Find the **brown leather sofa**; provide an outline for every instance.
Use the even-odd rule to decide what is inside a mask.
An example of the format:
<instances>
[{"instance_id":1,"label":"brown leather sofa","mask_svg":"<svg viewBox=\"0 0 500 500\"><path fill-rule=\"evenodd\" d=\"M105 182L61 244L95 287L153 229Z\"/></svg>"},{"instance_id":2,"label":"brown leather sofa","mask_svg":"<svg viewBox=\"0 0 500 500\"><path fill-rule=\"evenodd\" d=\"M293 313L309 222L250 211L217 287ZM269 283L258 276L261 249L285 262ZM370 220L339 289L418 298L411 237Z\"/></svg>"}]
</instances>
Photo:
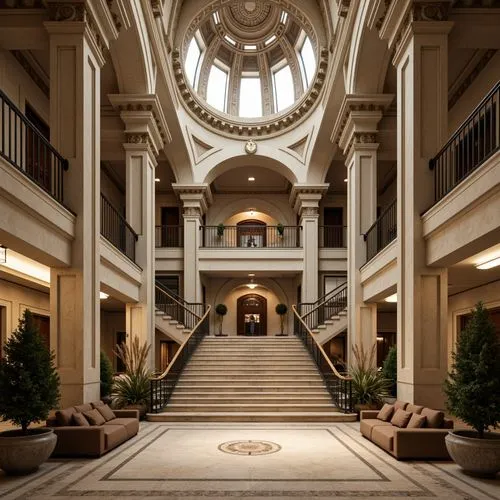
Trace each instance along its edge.
<instances>
[{"instance_id":1,"label":"brown leather sofa","mask_svg":"<svg viewBox=\"0 0 500 500\"><path fill-rule=\"evenodd\" d=\"M413 428L399 427L388 421L378 419L379 411L365 410L360 413L360 430L362 435L398 459L450 459L445 443L445 437L453 426L453 421L444 418L444 413L424 407L396 401L394 410L401 409L414 414L426 416L424 426L420 428Z\"/></svg>"},{"instance_id":2,"label":"brown leather sofa","mask_svg":"<svg viewBox=\"0 0 500 500\"><path fill-rule=\"evenodd\" d=\"M76 406L57 411L55 416L48 419L45 425L52 428L57 436L57 444L52 456L75 456L98 457L108 452L137 434L139 429L139 410L112 410L116 417L100 425L80 426L74 424L73 413L84 413L103 405L101 401Z\"/></svg>"}]
</instances>

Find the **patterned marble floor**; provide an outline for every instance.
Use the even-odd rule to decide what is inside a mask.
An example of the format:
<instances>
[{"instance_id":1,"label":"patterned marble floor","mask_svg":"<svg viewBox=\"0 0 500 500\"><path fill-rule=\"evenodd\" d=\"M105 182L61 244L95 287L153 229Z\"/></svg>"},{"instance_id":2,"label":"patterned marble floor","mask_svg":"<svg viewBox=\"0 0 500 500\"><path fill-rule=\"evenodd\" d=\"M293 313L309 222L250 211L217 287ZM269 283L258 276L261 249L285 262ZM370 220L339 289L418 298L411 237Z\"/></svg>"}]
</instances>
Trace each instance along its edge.
<instances>
[{"instance_id":1,"label":"patterned marble floor","mask_svg":"<svg viewBox=\"0 0 500 500\"><path fill-rule=\"evenodd\" d=\"M0 473L0 499L59 499L81 497L88 499L115 498L181 499L208 498L214 499L241 498L263 499L376 498L460 499L465 500L500 499L500 476L495 480L476 479L463 474L456 465L450 462L399 462L362 437L356 423L308 424L142 423L139 435L98 460L67 459L50 460L34 475L22 478L8 478Z\"/></svg>"}]
</instances>

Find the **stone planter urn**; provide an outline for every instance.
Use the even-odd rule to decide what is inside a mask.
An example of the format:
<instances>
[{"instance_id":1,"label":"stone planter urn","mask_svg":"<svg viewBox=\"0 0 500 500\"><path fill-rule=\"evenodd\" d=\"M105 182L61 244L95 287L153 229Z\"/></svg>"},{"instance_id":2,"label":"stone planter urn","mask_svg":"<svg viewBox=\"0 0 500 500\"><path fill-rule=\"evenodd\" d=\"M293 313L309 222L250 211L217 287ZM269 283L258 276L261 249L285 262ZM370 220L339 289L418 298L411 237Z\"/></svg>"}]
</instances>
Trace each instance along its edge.
<instances>
[{"instance_id":1,"label":"stone planter urn","mask_svg":"<svg viewBox=\"0 0 500 500\"><path fill-rule=\"evenodd\" d=\"M9 475L22 475L29 474L37 470L41 464L47 460L56 446L57 438L52 429L48 428L36 428L29 430L27 435L23 435L21 430L11 430L0 433L0 468Z\"/></svg>"},{"instance_id":2,"label":"stone planter urn","mask_svg":"<svg viewBox=\"0 0 500 500\"><path fill-rule=\"evenodd\" d=\"M447 449L451 457L464 471L473 475L491 477L495 476L500 470L500 433L485 433L484 439L478 439L476 431L462 430L449 431L445 439Z\"/></svg>"}]
</instances>

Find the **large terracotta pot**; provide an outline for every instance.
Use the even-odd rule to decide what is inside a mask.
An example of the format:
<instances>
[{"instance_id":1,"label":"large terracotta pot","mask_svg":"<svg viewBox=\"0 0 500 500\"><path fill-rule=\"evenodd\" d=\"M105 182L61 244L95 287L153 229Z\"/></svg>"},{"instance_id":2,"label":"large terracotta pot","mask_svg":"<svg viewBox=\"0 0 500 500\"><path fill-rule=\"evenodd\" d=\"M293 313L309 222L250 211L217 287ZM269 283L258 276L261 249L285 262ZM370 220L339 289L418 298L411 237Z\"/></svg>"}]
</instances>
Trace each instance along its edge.
<instances>
[{"instance_id":1,"label":"large terracotta pot","mask_svg":"<svg viewBox=\"0 0 500 500\"><path fill-rule=\"evenodd\" d=\"M500 434L496 433L485 433L484 439L479 439L476 432L467 430L457 430L449 432L445 439L447 449L452 459L465 471L472 474L483 476L493 476L500 471Z\"/></svg>"},{"instance_id":2,"label":"large terracotta pot","mask_svg":"<svg viewBox=\"0 0 500 500\"><path fill-rule=\"evenodd\" d=\"M0 433L0 468L10 475L23 475L31 473L37 470L41 464L47 460L56 446L57 438L52 429L48 428L36 428L29 430L27 435L22 435L20 430L11 430Z\"/></svg>"}]
</instances>

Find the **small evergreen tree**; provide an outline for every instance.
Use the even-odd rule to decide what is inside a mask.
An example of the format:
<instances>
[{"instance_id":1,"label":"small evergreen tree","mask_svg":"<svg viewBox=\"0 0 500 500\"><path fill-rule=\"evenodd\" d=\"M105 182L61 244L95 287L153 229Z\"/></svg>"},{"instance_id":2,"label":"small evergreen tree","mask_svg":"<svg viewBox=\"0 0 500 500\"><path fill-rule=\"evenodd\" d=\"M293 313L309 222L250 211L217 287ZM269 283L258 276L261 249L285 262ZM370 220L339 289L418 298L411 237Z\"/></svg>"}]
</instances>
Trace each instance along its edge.
<instances>
[{"instance_id":1,"label":"small evergreen tree","mask_svg":"<svg viewBox=\"0 0 500 500\"><path fill-rule=\"evenodd\" d=\"M485 432L490 426L495 428L500 420L500 350L494 326L481 302L479 302L473 312L470 320L460 334L457 340L456 350L453 354L453 360L452 369L448 379L445 383L445 392L448 398L447 407L451 414L461 419L475 429L479 438L483 438Z\"/></svg>"},{"instance_id":2,"label":"small evergreen tree","mask_svg":"<svg viewBox=\"0 0 500 500\"><path fill-rule=\"evenodd\" d=\"M109 358L105 352L101 350L100 359L100 392L101 398L105 397L110 395L113 383L113 368L111 362Z\"/></svg>"},{"instance_id":3,"label":"small evergreen tree","mask_svg":"<svg viewBox=\"0 0 500 500\"><path fill-rule=\"evenodd\" d=\"M0 360L0 415L3 420L10 420L15 424L21 426L23 434L27 434L28 426L34 422L39 422L47 418L51 409L57 405L60 397L59 388L59 377L54 366L54 354L50 352L40 335L29 310L25 311L17 329L6 343L4 349L5 357Z\"/></svg>"},{"instance_id":4,"label":"small evergreen tree","mask_svg":"<svg viewBox=\"0 0 500 500\"><path fill-rule=\"evenodd\" d=\"M382 372L382 376L392 382L391 394L396 397L397 377L397 349L395 345L391 346L385 359L383 363Z\"/></svg>"},{"instance_id":5,"label":"small evergreen tree","mask_svg":"<svg viewBox=\"0 0 500 500\"><path fill-rule=\"evenodd\" d=\"M216 314L219 316L219 335L222 336L222 329L223 319L225 315L226 315L228 310L226 305L224 304L218 304L215 309Z\"/></svg>"},{"instance_id":6,"label":"small evergreen tree","mask_svg":"<svg viewBox=\"0 0 500 500\"><path fill-rule=\"evenodd\" d=\"M286 304L280 303L276 305L275 311L280 317L280 330L281 330L280 334L283 335L284 333L284 324L285 316L288 310Z\"/></svg>"}]
</instances>

